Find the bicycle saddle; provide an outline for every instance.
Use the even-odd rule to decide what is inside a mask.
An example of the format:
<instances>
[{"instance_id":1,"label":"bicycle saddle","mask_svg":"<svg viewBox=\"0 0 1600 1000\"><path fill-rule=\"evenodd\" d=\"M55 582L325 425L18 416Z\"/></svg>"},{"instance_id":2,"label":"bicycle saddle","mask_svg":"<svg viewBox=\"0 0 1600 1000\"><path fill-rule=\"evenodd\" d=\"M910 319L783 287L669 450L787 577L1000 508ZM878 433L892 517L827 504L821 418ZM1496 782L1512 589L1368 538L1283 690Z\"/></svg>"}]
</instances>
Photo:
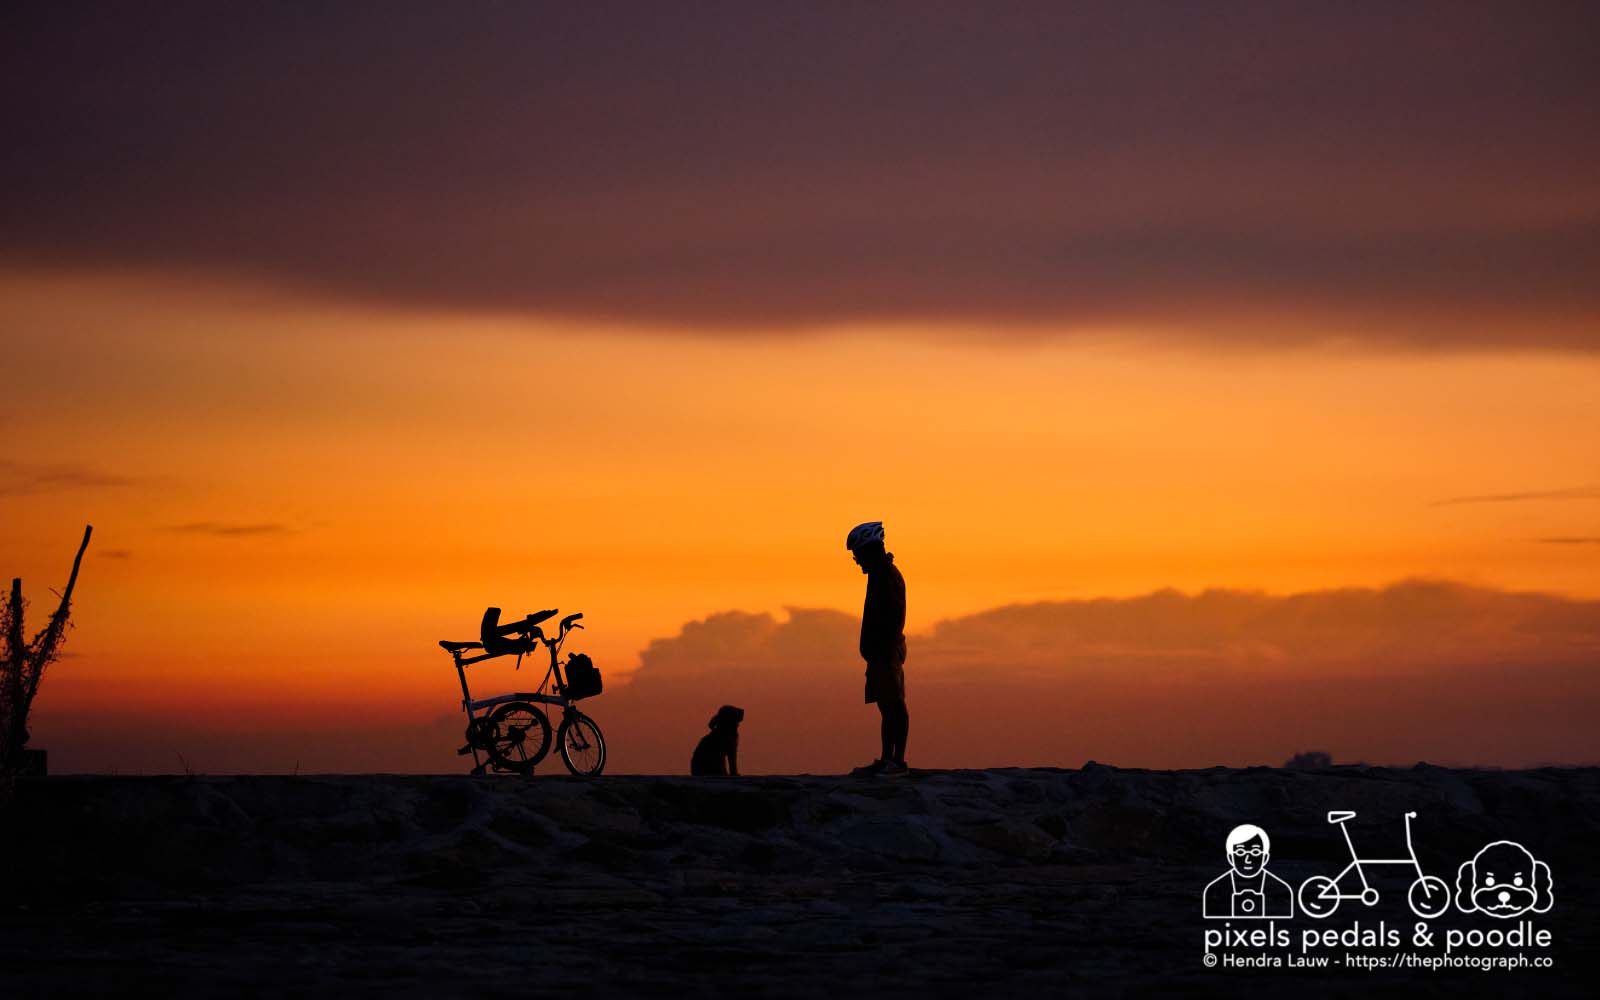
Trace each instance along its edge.
<instances>
[{"instance_id":1,"label":"bicycle saddle","mask_svg":"<svg viewBox=\"0 0 1600 1000\"><path fill-rule=\"evenodd\" d=\"M451 652L466 649L482 648L481 642L474 642L466 641L460 642L441 640L438 644L444 649Z\"/></svg>"},{"instance_id":2,"label":"bicycle saddle","mask_svg":"<svg viewBox=\"0 0 1600 1000\"><path fill-rule=\"evenodd\" d=\"M1328 812L1327 817L1327 821L1332 824L1346 821L1354 818L1357 814L1352 811L1342 811L1336 810Z\"/></svg>"}]
</instances>

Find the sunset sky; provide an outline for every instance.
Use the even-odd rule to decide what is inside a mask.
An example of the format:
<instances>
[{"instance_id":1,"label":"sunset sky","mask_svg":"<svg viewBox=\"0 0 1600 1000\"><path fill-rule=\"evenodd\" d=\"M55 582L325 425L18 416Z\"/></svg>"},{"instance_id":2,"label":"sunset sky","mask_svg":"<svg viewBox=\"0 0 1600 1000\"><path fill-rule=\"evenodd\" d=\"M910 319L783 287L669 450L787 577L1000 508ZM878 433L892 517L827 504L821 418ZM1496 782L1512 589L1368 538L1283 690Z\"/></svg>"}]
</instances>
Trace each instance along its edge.
<instances>
[{"instance_id":1,"label":"sunset sky","mask_svg":"<svg viewBox=\"0 0 1600 1000\"><path fill-rule=\"evenodd\" d=\"M0 15L0 575L22 577L40 624L85 523L95 524L66 657L45 677L33 728L57 770L455 770L459 691L438 638L472 639L484 605L586 612L580 638L613 687L592 704L621 770L679 770L717 704L750 702L749 751L757 770L828 770L876 750L849 631L864 583L841 543L854 522L881 518L908 581L913 764L1277 764L1313 734L1339 757L1518 764L1599 759L1585 722L1600 705L1600 456L1600 15L1586 5L754 5L22 4ZM1331 719L1318 691L1376 689L1401 675L1385 710L1413 727ZM1224 736L1242 690L1276 698L1271 739ZM1017 748L974 749L987 692L1017 715ZM1164 735L1142 741L1107 723L1164 704ZM1084 694L1104 738L1054 741ZM512 686L508 668L483 666L481 693Z\"/></svg>"}]
</instances>

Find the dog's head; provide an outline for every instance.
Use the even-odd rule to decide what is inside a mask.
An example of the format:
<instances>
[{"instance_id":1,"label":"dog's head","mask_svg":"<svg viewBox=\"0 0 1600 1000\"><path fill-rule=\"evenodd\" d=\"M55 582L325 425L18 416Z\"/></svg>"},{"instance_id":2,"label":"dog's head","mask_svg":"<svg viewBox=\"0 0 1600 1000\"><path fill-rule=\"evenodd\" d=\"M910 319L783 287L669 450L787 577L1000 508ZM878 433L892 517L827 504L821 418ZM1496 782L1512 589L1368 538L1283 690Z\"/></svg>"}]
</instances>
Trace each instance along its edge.
<instances>
[{"instance_id":1,"label":"dog's head","mask_svg":"<svg viewBox=\"0 0 1600 1000\"><path fill-rule=\"evenodd\" d=\"M1462 864L1458 870L1456 896L1457 907L1464 912L1481 912L1497 918L1514 918L1530 912L1547 913L1553 903L1553 883L1548 865L1535 859L1521 844L1504 840L1491 843L1482 848L1472 860Z\"/></svg>"},{"instance_id":2,"label":"dog's head","mask_svg":"<svg viewBox=\"0 0 1600 1000\"><path fill-rule=\"evenodd\" d=\"M707 724L713 729L736 729L743 720L745 713L743 709L732 705L723 705Z\"/></svg>"}]
</instances>

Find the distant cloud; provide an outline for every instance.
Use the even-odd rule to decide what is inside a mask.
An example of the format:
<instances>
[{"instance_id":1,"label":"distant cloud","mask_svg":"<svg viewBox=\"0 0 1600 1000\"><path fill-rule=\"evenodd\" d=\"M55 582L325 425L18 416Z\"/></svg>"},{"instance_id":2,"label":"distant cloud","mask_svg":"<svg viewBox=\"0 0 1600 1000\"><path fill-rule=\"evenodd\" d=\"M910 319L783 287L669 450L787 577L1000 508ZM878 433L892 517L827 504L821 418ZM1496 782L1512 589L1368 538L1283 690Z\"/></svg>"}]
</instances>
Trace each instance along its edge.
<instances>
[{"instance_id":1,"label":"distant cloud","mask_svg":"<svg viewBox=\"0 0 1600 1000\"><path fill-rule=\"evenodd\" d=\"M149 482L148 478L120 474L77 463L35 463L0 460L0 496L14 496L68 491L130 487Z\"/></svg>"},{"instance_id":2,"label":"distant cloud","mask_svg":"<svg viewBox=\"0 0 1600 1000\"><path fill-rule=\"evenodd\" d=\"M243 523L231 522L202 521L168 526L166 530L177 533L207 535L229 538L251 537L289 534L292 530L289 525L276 522Z\"/></svg>"},{"instance_id":3,"label":"distant cloud","mask_svg":"<svg viewBox=\"0 0 1600 1000\"><path fill-rule=\"evenodd\" d=\"M0 261L31 267L139 269L261 279L298 291L397 307L512 312L757 336L854 323L979 325L986 340L1148 328L1216 347L1348 342L1371 347L1600 350L1600 198L1588 167L1600 156L1593 120L1600 5L1411 4L937 4L498 5L253 5L173 2L97 5L64 16L54 4L21 5L0 37L0 103L17 156L0 157Z\"/></svg>"},{"instance_id":4,"label":"distant cloud","mask_svg":"<svg viewBox=\"0 0 1600 1000\"><path fill-rule=\"evenodd\" d=\"M1592 759L1591 709L1600 697L1600 601L1491 589L1442 580L1407 580L1382 588L1330 589L1283 595L1227 589L1018 604L945 620L909 638L908 699L912 708L912 760L929 766L1070 765L1094 759L1141 766L1176 767L1228 763L1279 763L1305 744L1323 747L1339 758L1409 763L1419 759L1507 764ZM606 694L605 723L630 736L613 747L619 769L682 770L707 716L722 702L748 709L741 755L754 770L837 770L866 761L876 749L876 714L862 703L862 666L855 650L859 617L834 610L790 609L787 617L729 611L686 624L678 635L651 643L632 682Z\"/></svg>"},{"instance_id":5,"label":"distant cloud","mask_svg":"<svg viewBox=\"0 0 1600 1000\"><path fill-rule=\"evenodd\" d=\"M1460 496L1435 501L1431 506L1440 506L1468 504L1555 500L1573 500L1600 499L1600 487L1578 487L1566 489L1499 494Z\"/></svg>"},{"instance_id":6,"label":"distant cloud","mask_svg":"<svg viewBox=\"0 0 1600 1000\"><path fill-rule=\"evenodd\" d=\"M1563 545L1600 545L1600 537L1575 536L1573 537L1548 537L1539 539L1540 543Z\"/></svg>"},{"instance_id":7,"label":"distant cloud","mask_svg":"<svg viewBox=\"0 0 1600 1000\"><path fill-rule=\"evenodd\" d=\"M98 551L98 555L102 558L121 560L126 560L132 558L132 552L125 549L106 549Z\"/></svg>"},{"instance_id":8,"label":"distant cloud","mask_svg":"<svg viewBox=\"0 0 1600 1000\"><path fill-rule=\"evenodd\" d=\"M1442 581L1411 580L1380 588L1328 589L1281 595L1226 589L1020 604L954 617L909 638L908 694L912 717L909 761L920 767L1079 766L1089 758L1126 766L1276 765L1311 746L1340 760L1522 765L1594 760L1594 716L1600 695L1600 601L1492 589ZM732 611L710 615L650 644L632 683L619 683L612 663L598 662L608 679L605 695L584 704L607 733L610 773L683 773L713 711L726 702L746 708L739 762L745 773L841 773L878 753L878 715L862 698L862 665L856 654L858 614L836 610L791 608L781 615ZM52 709L35 735L63 753L64 769L173 770L176 750L201 770L243 772L310 771L443 773L461 769L459 712L408 728L401 719L318 726L245 704L239 712L199 714L168 704L106 715L88 708ZM1152 808L1138 801L1112 804L1114 810Z\"/></svg>"}]
</instances>

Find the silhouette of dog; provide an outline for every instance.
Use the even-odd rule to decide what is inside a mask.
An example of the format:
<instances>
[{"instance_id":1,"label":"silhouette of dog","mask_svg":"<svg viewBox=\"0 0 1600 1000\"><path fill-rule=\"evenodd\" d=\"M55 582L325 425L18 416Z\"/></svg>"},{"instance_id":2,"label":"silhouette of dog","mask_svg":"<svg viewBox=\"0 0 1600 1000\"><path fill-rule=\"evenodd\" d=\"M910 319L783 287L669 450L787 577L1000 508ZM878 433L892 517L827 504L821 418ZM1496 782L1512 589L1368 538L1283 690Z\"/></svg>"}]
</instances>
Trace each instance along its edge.
<instances>
[{"instance_id":1,"label":"silhouette of dog","mask_svg":"<svg viewBox=\"0 0 1600 1000\"><path fill-rule=\"evenodd\" d=\"M744 709L724 704L709 721L710 732L701 738L694 751L691 762L691 774L697 776L738 776L737 760L738 738L738 728L745 715Z\"/></svg>"},{"instance_id":2,"label":"silhouette of dog","mask_svg":"<svg viewBox=\"0 0 1600 1000\"><path fill-rule=\"evenodd\" d=\"M1514 842L1501 840L1486 844L1473 859L1462 864L1457 874L1456 905L1463 912L1480 912L1496 918L1514 918L1530 912L1545 913L1553 904L1553 880L1547 864L1534 858L1524 847Z\"/></svg>"}]
</instances>

